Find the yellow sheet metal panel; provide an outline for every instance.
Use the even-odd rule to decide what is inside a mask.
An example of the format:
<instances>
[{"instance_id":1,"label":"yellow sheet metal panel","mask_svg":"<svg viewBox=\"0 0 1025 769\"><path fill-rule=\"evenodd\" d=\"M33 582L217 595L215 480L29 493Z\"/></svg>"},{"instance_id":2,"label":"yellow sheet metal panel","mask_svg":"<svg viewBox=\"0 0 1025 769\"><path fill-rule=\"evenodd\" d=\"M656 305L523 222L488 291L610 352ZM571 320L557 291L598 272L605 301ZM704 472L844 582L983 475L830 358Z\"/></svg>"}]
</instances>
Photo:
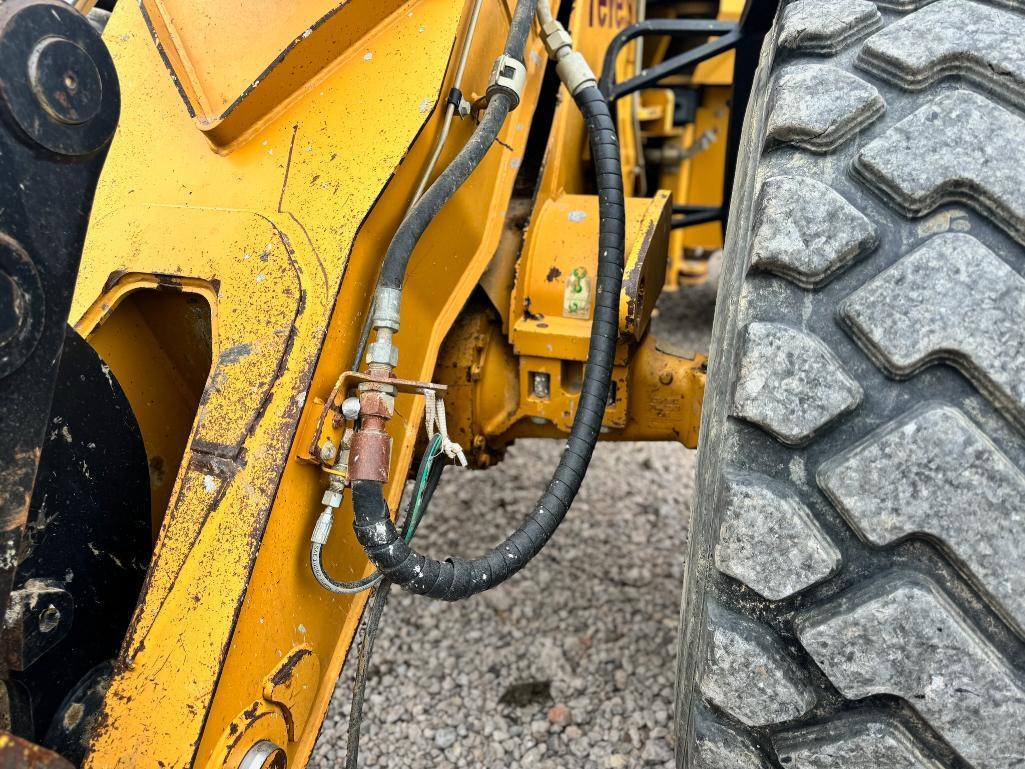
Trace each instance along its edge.
<instances>
[{"instance_id":1,"label":"yellow sheet metal panel","mask_svg":"<svg viewBox=\"0 0 1025 769\"><path fill-rule=\"evenodd\" d=\"M195 2L191 0L142 0L143 16L175 76L181 95L197 124L215 146L223 149L258 129L259 125L281 112L302 89L316 86L337 59L351 52L353 46L402 5L402 0L308 0L301 2L278 2L274 0L254 0L240 7L231 3Z\"/></svg>"},{"instance_id":2,"label":"yellow sheet metal panel","mask_svg":"<svg viewBox=\"0 0 1025 769\"><path fill-rule=\"evenodd\" d=\"M520 261L510 305L510 339L517 354L583 361L587 358L598 256L598 198L590 195L564 195L547 201L535 211ZM670 193L662 191L652 198L626 198L626 252L623 288L620 299L620 326L625 342L638 340L642 335L664 279L669 235Z\"/></svg>"}]
</instances>

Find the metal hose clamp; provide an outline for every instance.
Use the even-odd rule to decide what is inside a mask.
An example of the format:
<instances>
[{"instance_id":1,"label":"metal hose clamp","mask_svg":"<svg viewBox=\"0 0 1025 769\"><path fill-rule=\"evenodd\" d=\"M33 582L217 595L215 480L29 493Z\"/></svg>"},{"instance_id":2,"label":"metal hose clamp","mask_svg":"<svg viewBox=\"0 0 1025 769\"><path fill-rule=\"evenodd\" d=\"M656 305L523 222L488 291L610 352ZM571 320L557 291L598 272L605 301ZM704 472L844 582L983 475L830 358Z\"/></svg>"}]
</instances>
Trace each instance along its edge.
<instances>
[{"instance_id":1,"label":"metal hose clamp","mask_svg":"<svg viewBox=\"0 0 1025 769\"><path fill-rule=\"evenodd\" d=\"M526 80L526 69L524 63L509 55L503 54L495 60L486 91L485 104L497 93L505 93L511 101L510 110L516 108L520 102Z\"/></svg>"}]
</instances>

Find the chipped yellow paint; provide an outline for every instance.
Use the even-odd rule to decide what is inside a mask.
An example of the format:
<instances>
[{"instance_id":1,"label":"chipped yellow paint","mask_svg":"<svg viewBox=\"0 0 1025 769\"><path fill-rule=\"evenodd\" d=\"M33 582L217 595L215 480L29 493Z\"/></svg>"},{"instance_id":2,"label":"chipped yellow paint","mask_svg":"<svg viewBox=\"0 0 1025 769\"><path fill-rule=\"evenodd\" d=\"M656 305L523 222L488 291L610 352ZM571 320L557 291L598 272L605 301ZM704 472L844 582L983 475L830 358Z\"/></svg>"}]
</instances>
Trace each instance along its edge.
<instances>
[{"instance_id":1,"label":"chipped yellow paint","mask_svg":"<svg viewBox=\"0 0 1025 769\"><path fill-rule=\"evenodd\" d=\"M158 538L154 561L85 765L93 768L234 766L258 738L270 736L286 750L293 769L307 760L366 598L334 595L317 586L308 567L309 537L319 511L323 480L316 467L296 461L295 433L304 409L326 397L339 373L350 368L384 247L399 222L440 126L438 103L450 86L452 47L460 41L470 0L410 0L399 5L357 0L333 4L331 24L303 26L327 6L320 0L265 18L236 19L222 3L120 3L104 33L122 81L122 121L99 185L73 308L79 330L98 339L124 298L140 291L196 291L211 303L213 363ZM399 376L430 378L439 346L498 244L544 69L543 49L533 36L527 49L527 88L497 145L428 232L412 258L404 301ZM265 681L297 647L309 648L319 661L313 693L303 684L305 727L289 732L282 704L268 699ZM463 86L467 94L482 93L508 24L507 13L493 8L481 17ZM402 396L390 427L396 440L391 478L406 477L423 404ZM324 553L328 567L340 578L351 578L369 567L343 516L352 514L347 505ZM289 72L262 75L276 90L246 89L245 80L282 40L296 42L276 66ZM243 29L255 37L234 71L213 71L231 56L235 42L202 52L195 47ZM154 391L143 370L123 371L133 407ZM457 120L441 162L448 162L474 126ZM338 28L369 30L338 52ZM226 120L224 106L241 86L243 97ZM396 481L388 490L394 506L403 486Z\"/></svg>"},{"instance_id":2,"label":"chipped yellow paint","mask_svg":"<svg viewBox=\"0 0 1025 769\"><path fill-rule=\"evenodd\" d=\"M598 235L596 225L599 218L597 197L592 195L562 195L537 205L523 249L510 302L511 327L509 337L517 354L585 362L588 353L593 301L582 314L566 312L565 295L576 270L593 282L597 273ZM626 249L623 288L620 299L620 329L622 336L616 362L625 361L627 342L639 340L644 332L664 278L669 234L670 198L668 191L661 191L651 198L626 197Z\"/></svg>"},{"instance_id":3,"label":"chipped yellow paint","mask_svg":"<svg viewBox=\"0 0 1025 769\"><path fill-rule=\"evenodd\" d=\"M270 739L286 750L290 769L306 764L367 596L332 595L315 583L308 565L309 536L319 512L324 479L316 466L298 461L297 425L328 396L338 374L351 368L385 246L402 218L440 127L439 103L452 83L451 57L461 40L471 0L307 0L286 4L256 0L244 16L220 1L146 0L119 4L105 32L123 91L122 119L98 189L73 307L78 328L111 356L110 364L140 417L150 458L165 447L157 434L162 414L189 438L165 508L154 511L160 526L153 562L85 763L92 769L234 767L258 739ZM526 54L527 82L521 105L508 119L498 143L422 238L410 262L403 300L398 377L431 379L442 343L500 244L545 67L543 48L532 34ZM183 291L209 303L212 366L197 406L162 409L180 383L162 381L165 371L133 364L132 347L162 335L116 333L120 309L143 292ZM701 363L660 354L650 338L637 343L644 366L616 369L619 388L650 396L669 372L677 377L671 399L648 428L641 405L616 403L609 416L621 435L679 434L691 446L696 435L694 394L703 378ZM556 110L538 201L567 203L585 191L586 134L572 101L565 97ZM483 93L508 25L508 2L485 9L471 50L463 90L471 98ZM400 395L389 428L395 440L388 497L397 506L419 428L423 403ZM324 555L327 568L340 580L361 577L370 568L347 523L352 510L347 499ZM569 26L595 67L616 28L587 26L585 4L579 4ZM652 203L633 203L642 224L630 253L649 236L665 240L665 194ZM502 372L518 390L531 364L564 370L555 356L525 357ZM631 106L623 103L619 119L627 177L634 171ZM474 129L469 120L455 122L439 167L446 165ZM650 307L646 303L629 321L639 339ZM538 427L522 418L511 429ZM626 74L634 68L626 55L620 63ZM585 205L596 222L593 198Z\"/></svg>"}]
</instances>

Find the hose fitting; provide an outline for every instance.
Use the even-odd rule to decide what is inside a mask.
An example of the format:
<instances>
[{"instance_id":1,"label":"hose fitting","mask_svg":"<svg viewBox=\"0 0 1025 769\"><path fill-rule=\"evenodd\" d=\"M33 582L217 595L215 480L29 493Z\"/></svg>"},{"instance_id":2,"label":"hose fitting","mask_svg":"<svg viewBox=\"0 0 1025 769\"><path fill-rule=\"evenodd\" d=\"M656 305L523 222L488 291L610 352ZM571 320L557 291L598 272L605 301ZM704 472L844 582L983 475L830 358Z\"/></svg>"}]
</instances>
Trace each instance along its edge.
<instances>
[{"instance_id":1,"label":"hose fitting","mask_svg":"<svg viewBox=\"0 0 1025 769\"><path fill-rule=\"evenodd\" d=\"M539 5L539 18L541 22L542 39L549 56L556 64L557 75L574 97L589 85L597 85L597 78L582 54L573 50L572 38L561 22L551 17L550 11L544 13Z\"/></svg>"},{"instance_id":2,"label":"hose fitting","mask_svg":"<svg viewBox=\"0 0 1025 769\"><path fill-rule=\"evenodd\" d=\"M391 387L382 380L382 384L367 383L361 384L359 394L361 425L352 438L349 456L348 476L351 481L375 481L381 483L387 482L390 466L392 439L386 429L387 422L394 414L394 394L387 391Z\"/></svg>"}]
</instances>

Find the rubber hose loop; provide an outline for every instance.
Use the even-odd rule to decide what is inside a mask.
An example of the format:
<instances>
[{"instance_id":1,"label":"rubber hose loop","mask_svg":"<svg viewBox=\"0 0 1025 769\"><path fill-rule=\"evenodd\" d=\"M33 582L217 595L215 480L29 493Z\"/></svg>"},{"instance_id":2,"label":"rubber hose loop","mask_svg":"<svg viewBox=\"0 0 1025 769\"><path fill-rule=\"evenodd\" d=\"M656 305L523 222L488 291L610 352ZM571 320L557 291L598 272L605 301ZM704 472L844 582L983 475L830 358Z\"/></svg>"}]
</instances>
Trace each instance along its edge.
<instances>
[{"instance_id":1,"label":"rubber hose loop","mask_svg":"<svg viewBox=\"0 0 1025 769\"><path fill-rule=\"evenodd\" d=\"M382 574L414 592L447 601L461 600L493 587L515 574L538 553L560 525L577 493L599 435L609 392L618 331L619 299L622 283L625 225L624 199L617 139L608 105L595 86L583 90L574 98L585 117L595 163L599 194L599 262L596 305L604 309L593 323L580 404L553 480L522 526L502 543L477 560L436 562L410 549L390 520L380 482L358 481L353 483L354 533ZM418 231L409 248L409 253L429 221L407 233ZM404 263L398 279L400 285L405 269ZM489 125L488 131L497 134L497 127ZM385 541L380 540L383 525Z\"/></svg>"}]
</instances>

